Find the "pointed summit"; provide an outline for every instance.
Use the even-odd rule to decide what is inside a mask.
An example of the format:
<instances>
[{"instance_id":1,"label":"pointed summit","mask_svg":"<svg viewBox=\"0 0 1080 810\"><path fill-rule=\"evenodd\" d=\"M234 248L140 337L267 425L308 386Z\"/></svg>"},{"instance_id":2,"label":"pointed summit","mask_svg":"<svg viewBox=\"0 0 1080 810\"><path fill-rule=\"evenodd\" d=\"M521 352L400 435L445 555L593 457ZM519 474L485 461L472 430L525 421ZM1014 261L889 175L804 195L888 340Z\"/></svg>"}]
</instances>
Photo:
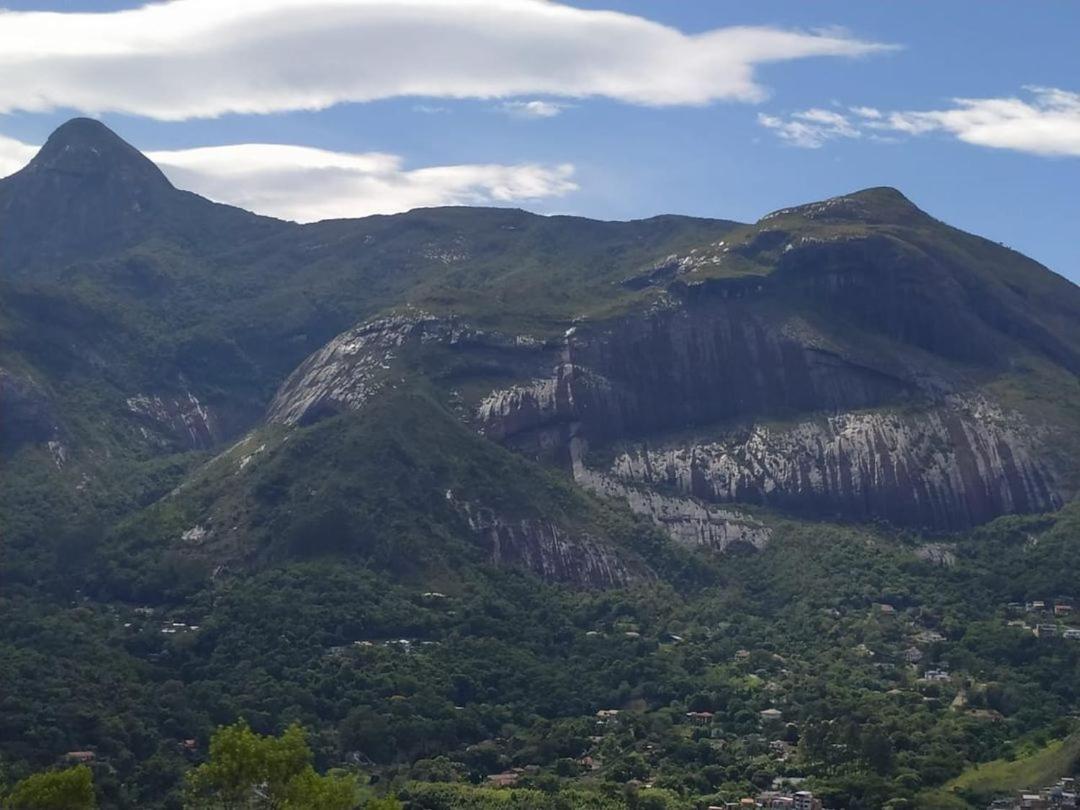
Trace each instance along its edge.
<instances>
[{"instance_id":1,"label":"pointed summit","mask_svg":"<svg viewBox=\"0 0 1080 810\"><path fill-rule=\"evenodd\" d=\"M155 164L99 121L78 117L57 128L26 168L0 181L0 226L7 237L0 241L0 269L47 265L59 266L72 259L90 258L104 251L120 249L153 236L181 230L193 236L213 231L207 221L218 206L190 193L177 190Z\"/></svg>"},{"instance_id":2,"label":"pointed summit","mask_svg":"<svg viewBox=\"0 0 1080 810\"><path fill-rule=\"evenodd\" d=\"M24 171L28 176L55 173L71 180L102 182L107 179L113 184L135 185L144 187L144 191L153 188L161 190L173 188L165 176L155 164L102 123L89 118L75 118L56 129Z\"/></svg>"}]
</instances>

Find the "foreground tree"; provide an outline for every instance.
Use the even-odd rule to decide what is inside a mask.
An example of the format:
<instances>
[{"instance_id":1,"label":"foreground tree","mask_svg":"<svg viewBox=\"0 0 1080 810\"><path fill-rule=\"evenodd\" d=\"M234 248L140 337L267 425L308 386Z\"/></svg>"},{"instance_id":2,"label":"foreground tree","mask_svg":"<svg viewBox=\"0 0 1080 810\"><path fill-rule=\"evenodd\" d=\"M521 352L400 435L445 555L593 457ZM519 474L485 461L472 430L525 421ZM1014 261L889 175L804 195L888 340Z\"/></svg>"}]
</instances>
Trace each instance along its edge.
<instances>
[{"instance_id":1,"label":"foreground tree","mask_svg":"<svg viewBox=\"0 0 1080 810\"><path fill-rule=\"evenodd\" d=\"M306 742L304 730L298 725L292 725L279 737L259 735L252 731L244 721L217 730L211 741L209 760L188 774L186 806L203 810L350 810L358 804L357 783L354 777L321 776L311 767L312 753Z\"/></svg>"},{"instance_id":2,"label":"foreground tree","mask_svg":"<svg viewBox=\"0 0 1080 810\"><path fill-rule=\"evenodd\" d=\"M5 810L93 810L96 806L92 775L90 770L85 764L67 769L34 774L17 783L4 803Z\"/></svg>"}]
</instances>

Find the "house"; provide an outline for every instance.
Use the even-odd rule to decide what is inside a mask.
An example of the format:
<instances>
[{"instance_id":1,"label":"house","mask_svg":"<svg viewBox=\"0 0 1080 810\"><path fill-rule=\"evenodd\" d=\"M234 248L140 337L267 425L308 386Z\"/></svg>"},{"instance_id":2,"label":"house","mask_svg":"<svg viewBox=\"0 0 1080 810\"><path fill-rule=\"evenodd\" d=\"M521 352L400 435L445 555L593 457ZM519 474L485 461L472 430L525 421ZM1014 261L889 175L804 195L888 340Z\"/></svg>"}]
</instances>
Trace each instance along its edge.
<instances>
[{"instance_id":1,"label":"house","mask_svg":"<svg viewBox=\"0 0 1080 810\"><path fill-rule=\"evenodd\" d=\"M916 640L922 643L930 644L931 643L942 642L946 640L944 635L934 630L924 630L917 634Z\"/></svg>"},{"instance_id":2,"label":"house","mask_svg":"<svg viewBox=\"0 0 1080 810\"><path fill-rule=\"evenodd\" d=\"M809 791L798 791L794 796L793 810L821 810L822 806L820 799L818 799Z\"/></svg>"},{"instance_id":3,"label":"house","mask_svg":"<svg viewBox=\"0 0 1080 810\"><path fill-rule=\"evenodd\" d=\"M745 661L749 659L751 654L748 650L744 649L740 649L735 653L734 657L736 661Z\"/></svg>"},{"instance_id":4,"label":"house","mask_svg":"<svg viewBox=\"0 0 1080 810\"><path fill-rule=\"evenodd\" d=\"M1058 634L1057 626L1053 624L1037 624L1033 631L1035 636L1041 639L1046 638L1056 638Z\"/></svg>"},{"instance_id":5,"label":"house","mask_svg":"<svg viewBox=\"0 0 1080 810\"><path fill-rule=\"evenodd\" d=\"M875 606L876 608L881 614L890 616L895 614L895 609L893 605L885 603L876 603Z\"/></svg>"},{"instance_id":6,"label":"house","mask_svg":"<svg viewBox=\"0 0 1080 810\"><path fill-rule=\"evenodd\" d=\"M779 721L783 715L782 711L775 708L769 708L758 713L763 721L768 722Z\"/></svg>"},{"instance_id":7,"label":"house","mask_svg":"<svg viewBox=\"0 0 1080 810\"><path fill-rule=\"evenodd\" d=\"M180 742L180 748L186 751L193 752L197 750L198 746L196 739L185 739Z\"/></svg>"},{"instance_id":8,"label":"house","mask_svg":"<svg viewBox=\"0 0 1080 810\"><path fill-rule=\"evenodd\" d=\"M689 722L695 725L704 726L711 724L713 722L714 716L713 712L703 711L692 711L686 713L686 717Z\"/></svg>"},{"instance_id":9,"label":"house","mask_svg":"<svg viewBox=\"0 0 1080 810\"><path fill-rule=\"evenodd\" d=\"M616 709L600 709L596 714L598 724L605 725L612 725L618 722L620 710Z\"/></svg>"},{"instance_id":10,"label":"house","mask_svg":"<svg viewBox=\"0 0 1080 810\"><path fill-rule=\"evenodd\" d=\"M87 763L91 763L95 761L97 755L92 751L83 750L79 751L70 751L65 754L64 757L68 762Z\"/></svg>"},{"instance_id":11,"label":"house","mask_svg":"<svg viewBox=\"0 0 1080 810\"><path fill-rule=\"evenodd\" d=\"M1069 640L1080 640L1080 629L1072 628L1068 628L1063 631L1062 638Z\"/></svg>"},{"instance_id":12,"label":"house","mask_svg":"<svg viewBox=\"0 0 1080 810\"><path fill-rule=\"evenodd\" d=\"M928 682L947 682L951 680L950 674L944 670L933 669L929 670L926 670L921 680Z\"/></svg>"},{"instance_id":13,"label":"house","mask_svg":"<svg viewBox=\"0 0 1080 810\"><path fill-rule=\"evenodd\" d=\"M1073 613L1073 606L1067 603L1057 602L1054 605L1054 615L1060 617Z\"/></svg>"},{"instance_id":14,"label":"house","mask_svg":"<svg viewBox=\"0 0 1080 810\"><path fill-rule=\"evenodd\" d=\"M500 773L487 776L487 781L491 784L497 787L510 787L514 785L520 780L521 773L513 771L505 771Z\"/></svg>"}]
</instances>

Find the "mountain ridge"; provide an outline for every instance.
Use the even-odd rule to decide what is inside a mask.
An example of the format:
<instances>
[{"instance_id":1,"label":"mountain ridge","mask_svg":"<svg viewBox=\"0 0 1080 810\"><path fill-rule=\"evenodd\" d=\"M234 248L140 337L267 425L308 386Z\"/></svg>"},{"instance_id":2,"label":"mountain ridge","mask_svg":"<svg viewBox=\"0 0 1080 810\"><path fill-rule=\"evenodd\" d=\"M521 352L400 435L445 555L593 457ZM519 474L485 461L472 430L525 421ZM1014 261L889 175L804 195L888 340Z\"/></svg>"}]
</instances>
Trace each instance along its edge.
<instances>
[{"instance_id":1,"label":"mountain ridge","mask_svg":"<svg viewBox=\"0 0 1080 810\"><path fill-rule=\"evenodd\" d=\"M175 190L151 163L98 122L78 120L63 126L24 172L0 182L0 216L39 272L19 258L1 296L8 349L0 357L10 388L6 444L43 463L109 502L131 472L187 451L220 455L232 443L352 417L398 391L420 385L444 413L484 438L632 510L676 539L698 537L718 547L766 536L749 513L762 507L784 514L893 522L932 532L962 529L1011 511L1046 511L1071 499L1080 473L1067 458L1079 423L1075 370L1080 367L1080 289L1024 257L941 224L892 187L879 187L771 213L752 224L664 215L625 223L533 215L518 209L433 208L386 216L298 225L262 218ZM67 196L124 225L95 235L92 249L81 245L78 227L58 258L39 249L51 237L30 214L48 208L49 195ZM64 160L105 164L104 179L75 189L25 180ZM254 503L243 471L192 522L212 534L233 499ZM1032 403L1000 397L1013 378L1061 389L1056 401ZM335 457L330 439L312 446L348 478L353 460ZM260 559L258 532L253 529L241 558ZM184 548L176 537L159 536L164 548ZM102 421L85 420L85 401ZM84 252L70 265L63 251Z\"/></svg>"}]
</instances>

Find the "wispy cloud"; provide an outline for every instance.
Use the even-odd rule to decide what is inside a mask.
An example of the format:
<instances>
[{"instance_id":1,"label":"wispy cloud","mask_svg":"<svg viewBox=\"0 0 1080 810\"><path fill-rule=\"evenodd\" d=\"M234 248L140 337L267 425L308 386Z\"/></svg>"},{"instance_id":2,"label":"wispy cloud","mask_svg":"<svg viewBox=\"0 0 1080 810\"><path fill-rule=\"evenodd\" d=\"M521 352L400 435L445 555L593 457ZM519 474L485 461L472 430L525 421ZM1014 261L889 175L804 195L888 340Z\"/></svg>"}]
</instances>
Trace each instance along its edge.
<instances>
[{"instance_id":1,"label":"wispy cloud","mask_svg":"<svg viewBox=\"0 0 1080 810\"><path fill-rule=\"evenodd\" d=\"M765 27L727 27L691 35L636 15L581 9L548 0L175 0L109 13L0 12L0 112L74 109L89 113L119 112L169 120L247 113L322 109L341 102L360 102L396 97L506 99L540 95L571 98L604 97L641 105L700 105L719 100L759 101L767 94L754 75L758 64L811 57L858 57L890 47L858 39L843 31L794 31Z\"/></svg>"},{"instance_id":2,"label":"wispy cloud","mask_svg":"<svg viewBox=\"0 0 1080 810\"><path fill-rule=\"evenodd\" d=\"M442 105L422 104L415 104L411 109L415 112L432 115L448 114L451 112L450 108Z\"/></svg>"},{"instance_id":3,"label":"wispy cloud","mask_svg":"<svg viewBox=\"0 0 1080 810\"><path fill-rule=\"evenodd\" d=\"M978 99L958 98L946 109L919 111L883 111L874 107L856 106L843 111L813 109L794 113L787 116L759 115L759 124L775 131L781 138L797 146L816 149L831 140L868 136L879 139L900 136L920 136L932 133L946 133L965 143L1044 156L1080 156L1080 94L1056 88L1027 87L1028 98L1007 97Z\"/></svg>"},{"instance_id":4,"label":"wispy cloud","mask_svg":"<svg viewBox=\"0 0 1080 810\"><path fill-rule=\"evenodd\" d=\"M766 114L759 114L758 120L761 125L773 130L784 140L802 148L818 148L824 145L827 141L839 138L859 138L861 134L848 117L837 112L818 108L813 108L808 110L795 113L786 119Z\"/></svg>"},{"instance_id":5,"label":"wispy cloud","mask_svg":"<svg viewBox=\"0 0 1080 810\"><path fill-rule=\"evenodd\" d=\"M562 103L540 100L532 100L528 101L508 101L501 104L500 109L515 117L536 119L541 118L550 118L558 116L570 105Z\"/></svg>"},{"instance_id":6,"label":"wispy cloud","mask_svg":"<svg viewBox=\"0 0 1080 810\"><path fill-rule=\"evenodd\" d=\"M216 200L280 218L306 222L332 218L363 216L378 213L395 213L417 207L462 204L508 204L560 197L577 189L573 165L512 164L468 164L407 168L399 155L383 153L346 153L292 145L264 144L231 145L146 153L176 185ZM36 151L35 147L0 136L0 177L21 168Z\"/></svg>"}]
</instances>

